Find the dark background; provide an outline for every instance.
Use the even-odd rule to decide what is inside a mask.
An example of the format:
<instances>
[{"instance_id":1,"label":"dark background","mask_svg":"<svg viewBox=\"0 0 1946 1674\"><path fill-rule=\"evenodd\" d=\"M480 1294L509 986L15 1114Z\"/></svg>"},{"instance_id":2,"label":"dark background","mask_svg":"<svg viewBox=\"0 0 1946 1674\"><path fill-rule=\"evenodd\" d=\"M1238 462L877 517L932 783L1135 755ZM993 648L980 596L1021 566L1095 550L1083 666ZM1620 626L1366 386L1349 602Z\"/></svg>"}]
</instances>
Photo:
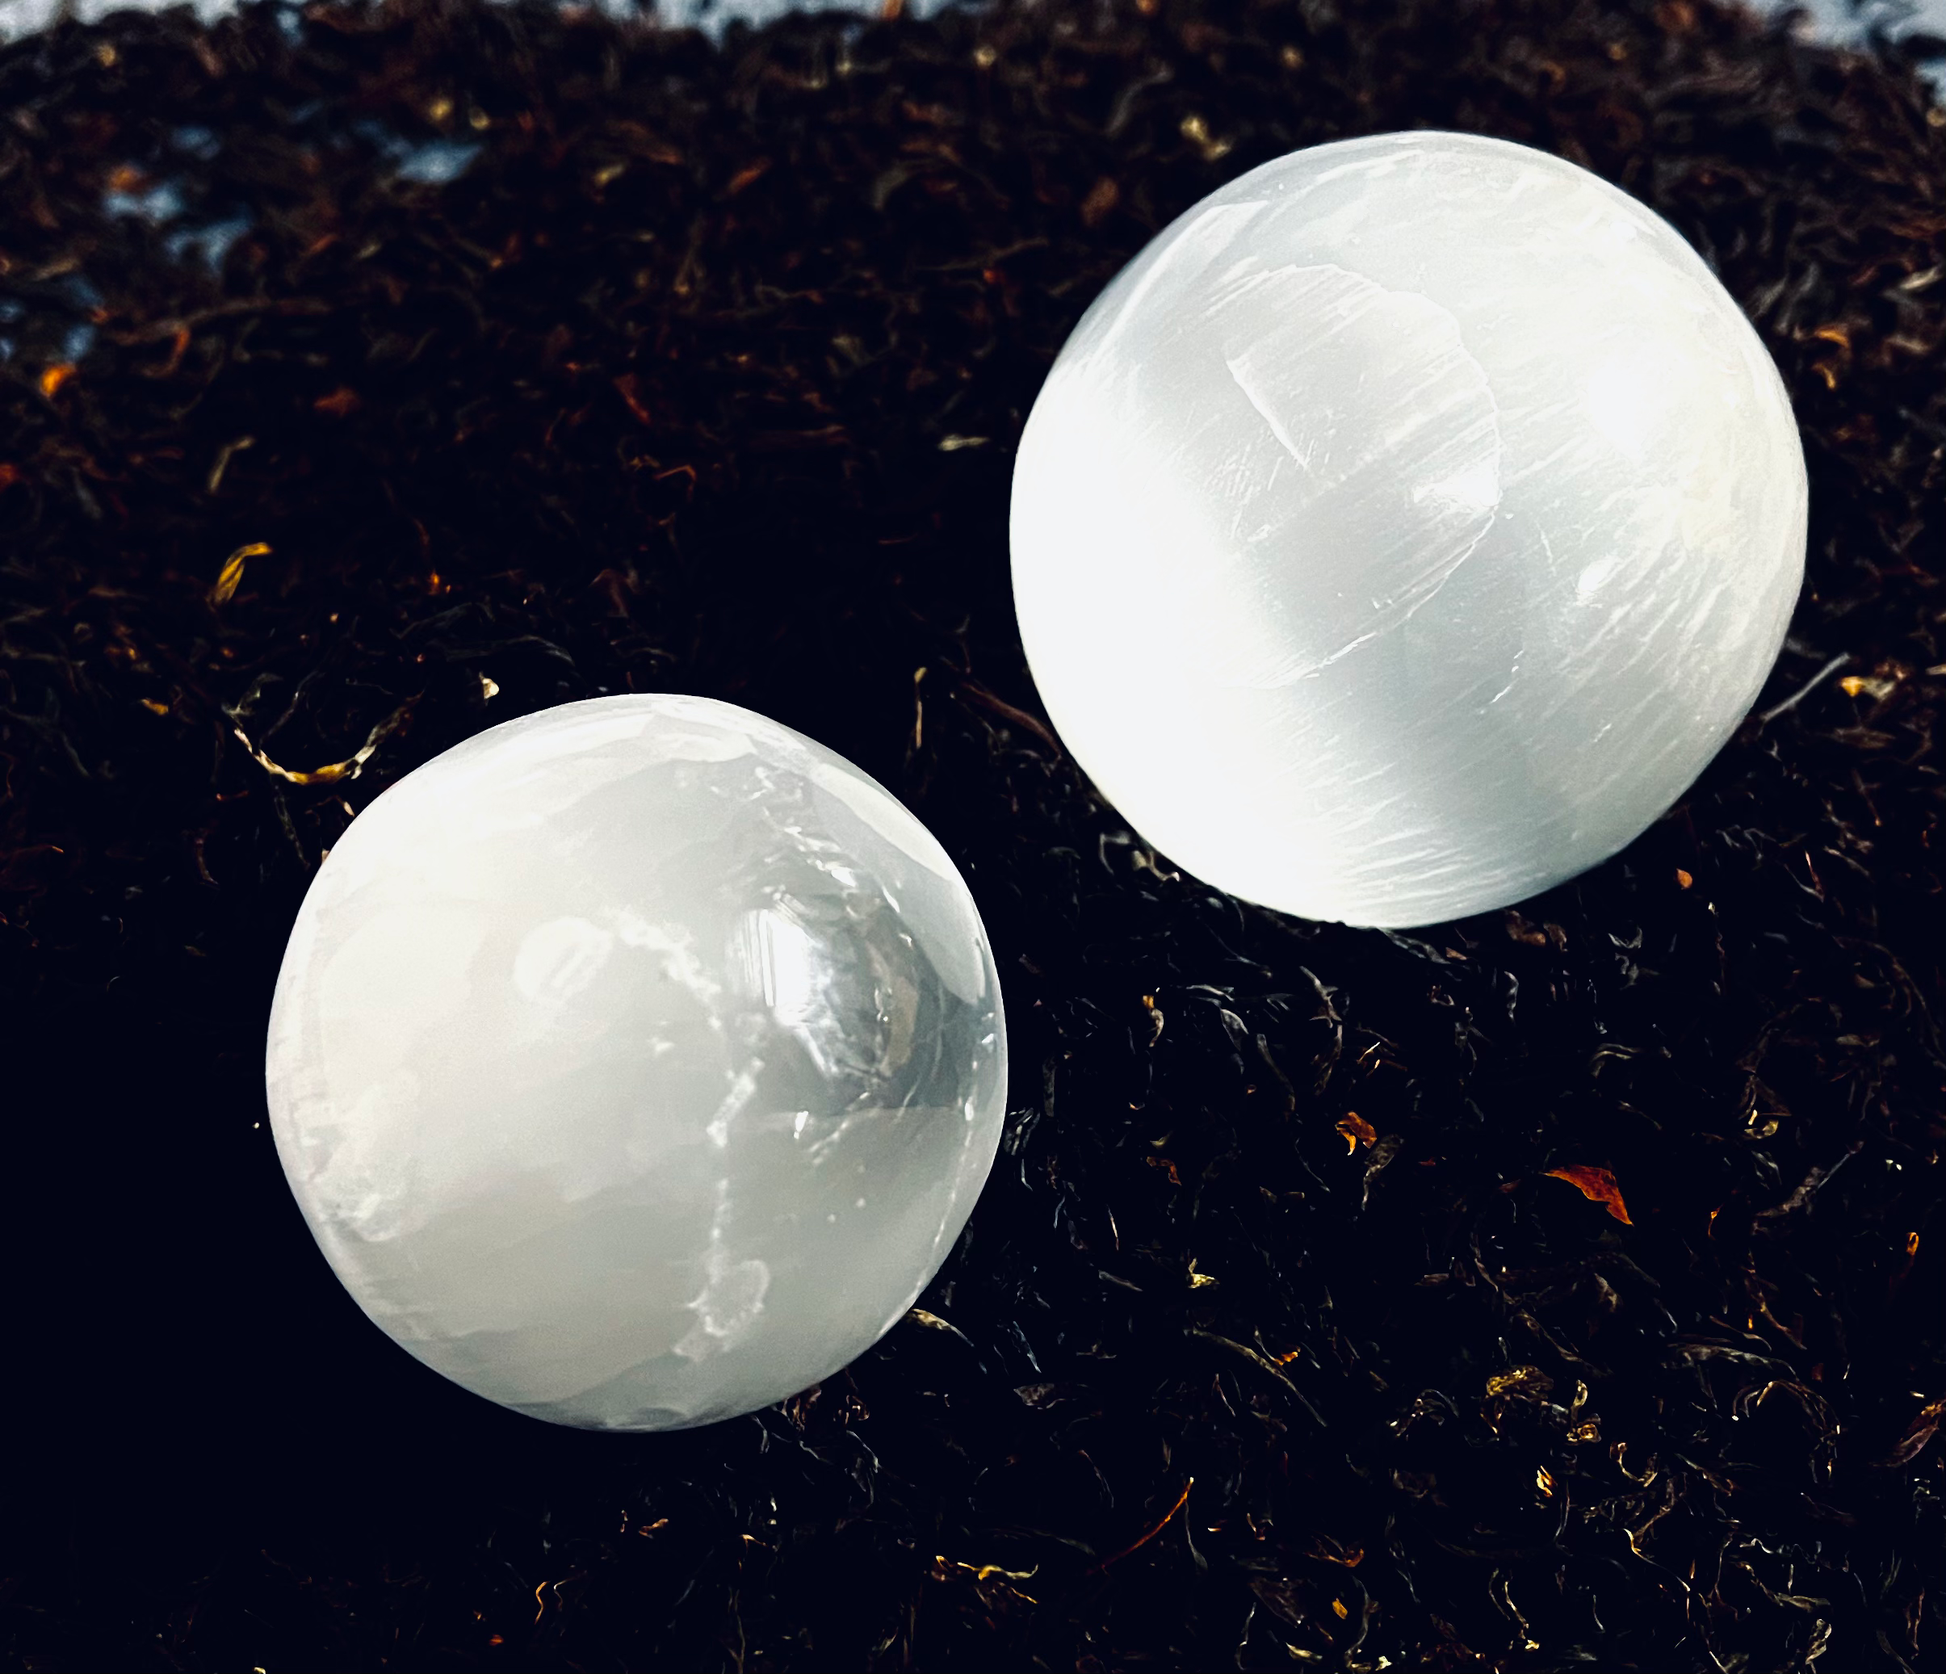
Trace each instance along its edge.
<instances>
[{"instance_id":1,"label":"dark background","mask_svg":"<svg viewBox=\"0 0 1946 1674\"><path fill-rule=\"evenodd\" d=\"M0 50L0 994L8 1429L0 1655L14 1668L1936 1668L1943 1665L1941 1168L1940 608L1946 140L1911 59L1848 57L1696 0L1025 5L925 22L800 19L710 42L575 13L462 4L254 9L205 31L183 14L61 26ZM1301 144L1411 125L1487 131L1570 156L1670 216L1750 312L1795 393L1814 487L1807 596L1761 709L1684 802L1609 865L1522 908L1403 936L1294 922L1215 895L1143 849L1046 734L1011 622L1004 541L1011 445L1079 310L1165 221L1234 174ZM967 1236L910 1321L844 1374L776 1410L683 1436L593 1437L520 1420L442 1383L380 1337L335 1283L295 1211L262 1121L261 1036L285 931L322 852L382 787L476 729L537 707L627 688L694 691L756 707L856 759L925 818L965 870L996 945L1013 1029L1009 1137ZM1607 1170L1624 1221L1550 1169Z\"/></svg>"}]
</instances>

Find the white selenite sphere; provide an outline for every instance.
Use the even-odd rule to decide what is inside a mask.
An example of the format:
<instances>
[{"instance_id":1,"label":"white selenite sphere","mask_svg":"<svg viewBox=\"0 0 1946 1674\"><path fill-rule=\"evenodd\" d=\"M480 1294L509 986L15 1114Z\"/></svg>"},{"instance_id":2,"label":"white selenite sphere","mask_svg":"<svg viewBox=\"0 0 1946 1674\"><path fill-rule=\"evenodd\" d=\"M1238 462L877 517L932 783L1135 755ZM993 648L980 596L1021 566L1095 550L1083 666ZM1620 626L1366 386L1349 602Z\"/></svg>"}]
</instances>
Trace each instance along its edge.
<instances>
[{"instance_id":1,"label":"white selenite sphere","mask_svg":"<svg viewBox=\"0 0 1946 1674\"><path fill-rule=\"evenodd\" d=\"M625 1431L682 1428L756 1409L810 1385L855 1358L903 1315L950 1250L992 1165L1003 1119L1007 1063L1001 997L988 941L965 883L934 837L877 783L828 749L757 715L713 700L656 695L611 697L554 708L486 731L413 772L359 814L323 865L300 909L276 990L266 1052L270 1118L288 1182L329 1263L372 1320L427 1366L506 1407L563 1424Z\"/></svg>"},{"instance_id":2,"label":"white selenite sphere","mask_svg":"<svg viewBox=\"0 0 1946 1674\"><path fill-rule=\"evenodd\" d=\"M1406 927L1504 906L1570 877L1621 849L1679 798L1745 715L1775 660L1801 583L1806 533L1806 473L1788 395L1759 338L1695 251L1657 215L1581 168L1516 144L1454 134L1408 132L1320 146L1263 165L1199 203L1154 239L1099 297L1066 344L1026 424L1012 484L1013 581L1023 644L1049 714L1079 763L1142 836L1201 879L1249 900L1314 919Z\"/></svg>"}]
</instances>

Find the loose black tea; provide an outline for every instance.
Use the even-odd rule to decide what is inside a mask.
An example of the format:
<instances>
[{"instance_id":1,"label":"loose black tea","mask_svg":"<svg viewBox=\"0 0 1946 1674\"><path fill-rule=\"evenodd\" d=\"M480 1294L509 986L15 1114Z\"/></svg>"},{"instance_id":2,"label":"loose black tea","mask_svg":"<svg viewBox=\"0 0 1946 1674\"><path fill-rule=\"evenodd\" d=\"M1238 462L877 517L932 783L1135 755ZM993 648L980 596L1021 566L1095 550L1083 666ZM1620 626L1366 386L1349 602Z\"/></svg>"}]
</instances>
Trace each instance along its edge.
<instances>
[{"instance_id":1,"label":"loose black tea","mask_svg":"<svg viewBox=\"0 0 1946 1674\"><path fill-rule=\"evenodd\" d=\"M1940 1665L1946 1473L1941 1099L1940 493L1946 474L1946 123L1906 50L1854 57L1698 0L1027 5L929 19L800 17L710 40L581 10L448 1L70 21L0 51L0 1016L5 1016L13 1420L3 1644L13 1668L1926 1668ZM1067 761L1039 712L1012 626L1005 551L1010 448L1079 311L1166 220L1231 176L1298 145L1414 125L1485 132L1554 150L1635 192L1691 238L1760 327L1798 402L1814 489L1809 588L1763 705L1687 800L1616 861L1520 910L1401 936L1290 922L1212 894L1134 838ZM848 1372L760 1417L678 1437L587 1436L516 1419L439 1382L375 1333L328 1274L288 1198L262 1118L261 1037L285 930L324 852L385 785L481 726L563 700L625 690L688 690L759 708L859 761L929 822L971 880L1006 980L1015 1069L1003 1157L965 1240L907 1322Z\"/></svg>"}]
</instances>

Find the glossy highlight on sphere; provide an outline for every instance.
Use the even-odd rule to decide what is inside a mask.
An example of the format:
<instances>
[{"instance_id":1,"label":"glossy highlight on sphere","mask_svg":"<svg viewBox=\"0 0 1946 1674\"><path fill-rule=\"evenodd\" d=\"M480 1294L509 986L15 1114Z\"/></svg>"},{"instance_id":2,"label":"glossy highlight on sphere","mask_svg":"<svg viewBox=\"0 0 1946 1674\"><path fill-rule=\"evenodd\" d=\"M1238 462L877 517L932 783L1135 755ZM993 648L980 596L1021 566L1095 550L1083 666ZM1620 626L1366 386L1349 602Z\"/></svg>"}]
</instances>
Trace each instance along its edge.
<instances>
[{"instance_id":1,"label":"glossy highlight on sphere","mask_svg":"<svg viewBox=\"0 0 1946 1674\"><path fill-rule=\"evenodd\" d=\"M361 812L326 860L301 907L277 985L266 1054L270 1118L288 1182L329 1263L373 1321L424 1363L478 1394L541 1419L595 1429L652 1430L694 1426L781 1400L843 1366L899 1320L949 1252L992 1166L1005 1109L1006 1055L1002 1000L987 938L965 883L940 845L886 790L833 752L756 714L712 700L646 694L573 703L495 727L418 768Z\"/></svg>"},{"instance_id":2,"label":"glossy highlight on sphere","mask_svg":"<svg viewBox=\"0 0 1946 1674\"><path fill-rule=\"evenodd\" d=\"M1806 524L1805 466L1786 391L1758 336L1689 244L1644 206L1575 165L1506 141L1413 132L1324 145L1267 163L1199 203L1158 236L1094 303L1063 350L1028 421L1015 467L1011 532L1016 605L1029 663L1053 721L1077 760L1143 837L1210 884L1301 917L1383 926L1419 925L1508 905L1583 871L1623 847L1680 797L1746 714L1777 656L1802 580Z\"/></svg>"}]
</instances>

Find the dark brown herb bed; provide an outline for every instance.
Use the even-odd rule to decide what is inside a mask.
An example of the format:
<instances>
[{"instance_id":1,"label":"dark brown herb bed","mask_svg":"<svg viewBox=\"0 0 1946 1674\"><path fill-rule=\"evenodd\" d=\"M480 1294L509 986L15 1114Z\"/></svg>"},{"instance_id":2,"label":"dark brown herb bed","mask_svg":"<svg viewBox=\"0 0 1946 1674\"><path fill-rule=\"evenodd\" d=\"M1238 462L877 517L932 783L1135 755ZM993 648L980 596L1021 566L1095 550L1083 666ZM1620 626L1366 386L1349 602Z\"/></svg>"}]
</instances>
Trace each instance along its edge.
<instances>
[{"instance_id":1,"label":"dark brown herb bed","mask_svg":"<svg viewBox=\"0 0 1946 1674\"><path fill-rule=\"evenodd\" d=\"M37 1669L1271 1668L1936 1669L1946 1665L1946 1283L1941 1187L1941 540L1946 528L1946 136L1910 65L1817 50L1709 4L1530 0L1036 7L877 24L802 19L712 45L574 12L444 6L254 11L205 31L183 15L64 26L0 52L0 608L8 1364L6 1666ZM1012 630L1004 542L1011 445L1065 331L1115 269L1178 210L1239 171L1297 145L1412 124L1477 129L1557 150L1637 192L1694 240L1755 318L1796 393L1814 485L1809 591L1764 706L1683 805L1616 861L1520 910L1399 937L1291 922L1214 895L1142 849L1049 740ZM967 1238L912 1320L847 1373L776 1411L684 1437L617 1439L548 1430L450 1389L384 1342L334 1284L292 1207L261 1120L260 1039L285 929L322 852L383 786L475 729L541 705L625 688L693 690L757 707L845 751L909 801L966 868L1006 973L1015 1066L1008 1143ZM477 144L457 179L418 183L397 173L408 146ZM216 272L175 234L250 216Z\"/></svg>"}]
</instances>

